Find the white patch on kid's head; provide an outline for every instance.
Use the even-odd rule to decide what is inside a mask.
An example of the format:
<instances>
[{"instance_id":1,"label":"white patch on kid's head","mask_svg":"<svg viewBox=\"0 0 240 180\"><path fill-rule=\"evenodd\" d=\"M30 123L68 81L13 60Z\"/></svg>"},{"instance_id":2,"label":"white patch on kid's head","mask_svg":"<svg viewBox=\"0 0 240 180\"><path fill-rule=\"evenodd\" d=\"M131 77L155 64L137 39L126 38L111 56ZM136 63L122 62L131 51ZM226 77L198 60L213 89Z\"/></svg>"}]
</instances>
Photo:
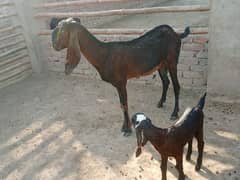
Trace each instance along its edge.
<instances>
[{"instance_id":1,"label":"white patch on kid's head","mask_svg":"<svg viewBox=\"0 0 240 180\"><path fill-rule=\"evenodd\" d=\"M141 123L143 121L147 119L145 115L143 114L137 114L136 117L136 123L135 128L137 128Z\"/></svg>"},{"instance_id":2,"label":"white patch on kid's head","mask_svg":"<svg viewBox=\"0 0 240 180\"><path fill-rule=\"evenodd\" d=\"M146 116L143 114L139 114L135 115L137 116L136 120L140 122L144 120L146 120Z\"/></svg>"}]
</instances>

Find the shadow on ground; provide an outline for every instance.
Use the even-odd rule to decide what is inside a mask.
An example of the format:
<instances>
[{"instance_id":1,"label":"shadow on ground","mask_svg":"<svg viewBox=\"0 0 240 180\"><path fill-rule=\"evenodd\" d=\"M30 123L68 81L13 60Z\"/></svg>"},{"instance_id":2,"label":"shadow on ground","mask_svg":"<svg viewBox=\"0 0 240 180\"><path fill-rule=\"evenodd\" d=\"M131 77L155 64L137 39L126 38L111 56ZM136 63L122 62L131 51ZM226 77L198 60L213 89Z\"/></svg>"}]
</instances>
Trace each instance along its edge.
<instances>
[{"instance_id":1,"label":"shadow on ground","mask_svg":"<svg viewBox=\"0 0 240 180\"><path fill-rule=\"evenodd\" d=\"M120 132L123 118L115 89L102 81L76 77L66 77L61 74L51 74L47 77L32 77L24 81L0 90L0 175L0 179L127 179L156 179L161 177L160 166L160 157L151 145L147 144L143 154L139 158L135 158L136 139L134 134L126 139ZM200 172L195 172L194 168L196 160L196 144L194 144L194 151L191 162L184 162L184 170L189 179L237 179L240 175L240 164L239 123L240 105L219 104L208 100L206 108L205 129L206 146L204 156L203 167ZM153 120L154 124L163 127L171 125L169 117L173 107L173 93L171 88L169 92L167 102L163 109L156 108L157 101L161 94L161 88L157 86L130 83L128 86L130 114L139 111L143 111ZM181 90L181 112L188 106L194 106L203 91ZM178 175L174 167L175 161L170 159L168 165L168 179L175 179Z\"/></svg>"}]
</instances>

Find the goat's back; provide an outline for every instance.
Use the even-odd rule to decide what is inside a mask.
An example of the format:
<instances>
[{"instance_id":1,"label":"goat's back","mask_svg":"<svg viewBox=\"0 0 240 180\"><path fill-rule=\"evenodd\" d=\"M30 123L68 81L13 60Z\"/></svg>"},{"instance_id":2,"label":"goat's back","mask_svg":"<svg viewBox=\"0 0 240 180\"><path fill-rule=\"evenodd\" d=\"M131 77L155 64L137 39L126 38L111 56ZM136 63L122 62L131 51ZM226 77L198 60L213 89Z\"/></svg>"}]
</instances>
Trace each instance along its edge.
<instances>
[{"instance_id":1,"label":"goat's back","mask_svg":"<svg viewBox=\"0 0 240 180\"><path fill-rule=\"evenodd\" d=\"M147 32L143 35L135 39L128 41L123 41L109 42L109 44L114 45L114 44L126 46L128 45L131 46L136 46L140 47L145 46L152 46L157 45L162 46L167 44L165 43L168 43L172 41L177 42L175 41L180 41L180 38L178 34L168 25L160 25Z\"/></svg>"},{"instance_id":2,"label":"goat's back","mask_svg":"<svg viewBox=\"0 0 240 180\"><path fill-rule=\"evenodd\" d=\"M186 139L185 141L187 142L190 138L194 137L199 130L202 130L203 124L204 115L202 110L198 108L193 108L186 117L181 123L177 123L170 128L171 129L168 134L170 136L174 136L178 139Z\"/></svg>"}]
</instances>

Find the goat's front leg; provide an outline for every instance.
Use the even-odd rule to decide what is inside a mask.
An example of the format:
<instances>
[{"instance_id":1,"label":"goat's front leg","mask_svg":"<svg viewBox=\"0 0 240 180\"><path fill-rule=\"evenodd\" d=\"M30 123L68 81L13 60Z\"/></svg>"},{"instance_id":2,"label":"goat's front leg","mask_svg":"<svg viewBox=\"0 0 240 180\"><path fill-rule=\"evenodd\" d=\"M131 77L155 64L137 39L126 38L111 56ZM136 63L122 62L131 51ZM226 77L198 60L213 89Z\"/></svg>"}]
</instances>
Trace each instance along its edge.
<instances>
[{"instance_id":1,"label":"goat's front leg","mask_svg":"<svg viewBox=\"0 0 240 180\"><path fill-rule=\"evenodd\" d=\"M162 179L163 180L167 180L166 171L167 173L167 166L168 156L162 155L161 156L161 162L162 160L161 165Z\"/></svg>"},{"instance_id":2,"label":"goat's front leg","mask_svg":"<svg viewBox=\"0 0 240 180\"><path fill-rule=\"evenodd\" d=\"M124 116L124 120L123 125L121 130L124 134L124 136L128 136L131 135L132 132L130 119L129 118L128 109L127 96L126 83L124 83L118 86L117 87L118 92L121 106Z\"/></svg>"}]
</instances>

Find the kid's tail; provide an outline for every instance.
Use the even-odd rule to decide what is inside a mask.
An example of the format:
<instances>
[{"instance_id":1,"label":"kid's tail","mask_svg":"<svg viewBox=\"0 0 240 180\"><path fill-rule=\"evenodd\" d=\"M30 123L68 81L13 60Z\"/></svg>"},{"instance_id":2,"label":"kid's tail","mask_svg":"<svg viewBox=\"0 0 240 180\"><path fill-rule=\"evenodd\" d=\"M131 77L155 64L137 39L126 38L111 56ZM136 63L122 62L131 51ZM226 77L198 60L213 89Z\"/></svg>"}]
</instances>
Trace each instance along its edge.
<instances>
[{"instance_id":1,"label":"kid's tail","mask_svg":"<svg viewBox=\"0 0 240 180\"><path fill-rule=\"evenodd\" d=\"M204 94L200 99L198 103L197 108L200 108L198 109L203 110L205 104L205 100L206 96L207 93L205 92Z\"/></svg>"}]
</instances>

